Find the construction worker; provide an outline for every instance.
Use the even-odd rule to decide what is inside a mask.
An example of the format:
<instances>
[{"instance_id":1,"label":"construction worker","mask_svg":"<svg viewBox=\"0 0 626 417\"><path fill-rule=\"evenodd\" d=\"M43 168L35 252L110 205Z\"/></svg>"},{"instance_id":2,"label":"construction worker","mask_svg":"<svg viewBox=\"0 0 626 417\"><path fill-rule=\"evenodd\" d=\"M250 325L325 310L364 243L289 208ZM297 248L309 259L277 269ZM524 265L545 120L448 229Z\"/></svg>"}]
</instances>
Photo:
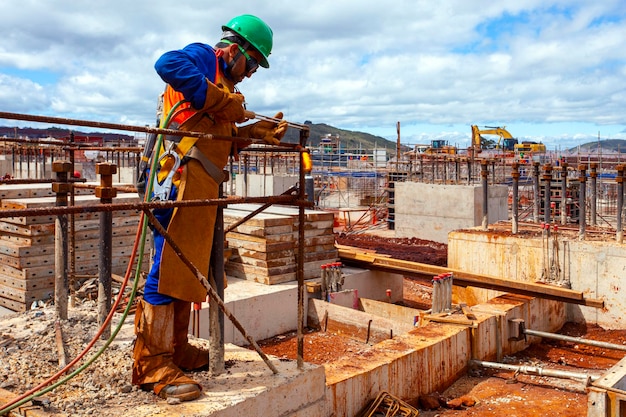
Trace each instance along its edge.
<instances>
[{"instance_id":1,"label":"construction worker","mask_svg":"<svg viewBox=\"0 0 626 417\"><path fill-rule=\"evenodd\" d=\"M287 128L285 120L278 123L264 121L241 126L235 124L244 121L244 97L235 87L238 83L254 74L259 66L269 68L268 57L272 51L273 35L271 28L255 15L241 15L232 19L222 27L222 37L215 47L195 42L179 50L167 52L156 61L155 68L158 74L167 85L162 96L162 127L227 136L262 139L271 144L279 143ZM155 252L151 269L146 281L143 299L139 303L135 318L135 332L137 336L134 349L133 383L164 398L175 398L185 402L200 397L201 386L182 372L206 369L210 354L189 344L187 337L192 302L206 301L207 291L159 233L154 233ZM167 194L164 199L182 200L216 199L223 176L223 170L233 149L231 141L200 139L189 137L167 137L165 151L161 151L160 162L154 182L157 197L157 188ZM209 265L216 215L216 206L155 210L155 215L184 254L202 273L209 274ZM275 118L282 119L282 113L278 113Z\"/></svg>"}]
</instances>

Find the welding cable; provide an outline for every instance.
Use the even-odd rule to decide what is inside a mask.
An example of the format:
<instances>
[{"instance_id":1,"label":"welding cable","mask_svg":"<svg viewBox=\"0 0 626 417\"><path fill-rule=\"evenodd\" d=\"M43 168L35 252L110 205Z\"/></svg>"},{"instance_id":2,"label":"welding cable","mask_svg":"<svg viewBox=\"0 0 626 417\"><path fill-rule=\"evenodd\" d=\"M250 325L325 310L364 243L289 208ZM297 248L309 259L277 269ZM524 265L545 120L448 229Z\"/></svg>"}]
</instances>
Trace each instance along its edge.
<instances>
[{"instance_id":1,"label":"welding cable","mask_svg":"<svg viewBox=\"0 0 626 417\"><path fill-rule=\"evenodd\" d=\"M78 356L55 374L34 388L4 404L0 410L0 416L5 414L37 397L49 392L73 378L89 366L105 351L115 338L121 329L129 313L137 291L145 245L147 230L147 222L145 222L145 214L142 210L133 248L126 272L117 297L110 310L104 322L90 342ZM131 274L137 251L139 253L133 286L127 305L117 326L105 343L95 354L80 367L66 377L51 385L50 384L68 371L91 350L113 318L117 308L124 296L124 292ZM154 157L144 200L152 193L152 186L155 176L158 159ZM167 126L175 109L182 103L182 101L173 106L164 124ZM164 135L160 134L157 140L156 150L161 147Z\"/></svg>"}]
</instances>

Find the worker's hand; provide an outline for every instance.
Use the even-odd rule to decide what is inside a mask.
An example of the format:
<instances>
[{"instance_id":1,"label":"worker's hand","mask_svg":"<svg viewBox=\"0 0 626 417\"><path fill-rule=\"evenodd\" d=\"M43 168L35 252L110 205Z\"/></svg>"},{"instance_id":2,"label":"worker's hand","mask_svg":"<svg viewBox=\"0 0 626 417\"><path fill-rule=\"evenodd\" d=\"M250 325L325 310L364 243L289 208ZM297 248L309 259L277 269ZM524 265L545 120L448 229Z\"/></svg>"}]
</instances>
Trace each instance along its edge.
<instances>
[{"instance_id":1,"label":"worker's hand","mask_svg":"<svg viewBox=\"0 0 626 417\"><path fill-rule=\"evenodd\" d=\"M244 101L245 100L243 94L234 93L230 93L225 99L223 103L224 105L221 109L215 112L214 115L215 119L223 121L232 122L242 122L246 120L245 114Z\"/></svg>"},{"instance_id":2,"label":"worker's hand","mask_svg":"<svg viewBox=\"0 0 626 417\"><path fill-rule=\"evenodd\" d=\"M288 129L287 121L281 120L280 122L260 121L251 125L250 132L250 138L263 139L267 144L274 145L278 145ZM283 112L279 112L273 117L276 119L283 119Z\"/></svg>"},{"instance_id":3,"label":"worker's hand","mask_svg":"<svg viewBox=\"0 0 626 417\"><path fill-rule=\"evenodd\" d=\"M211 114L217 120L224 122L241 122L246 121L244 103L244 95L237 93L231 93L222 86L214 84L207 79L206 82L207 88L205 101L202 108L197 110L203 113Z\"/></svg>"}]
</instances>

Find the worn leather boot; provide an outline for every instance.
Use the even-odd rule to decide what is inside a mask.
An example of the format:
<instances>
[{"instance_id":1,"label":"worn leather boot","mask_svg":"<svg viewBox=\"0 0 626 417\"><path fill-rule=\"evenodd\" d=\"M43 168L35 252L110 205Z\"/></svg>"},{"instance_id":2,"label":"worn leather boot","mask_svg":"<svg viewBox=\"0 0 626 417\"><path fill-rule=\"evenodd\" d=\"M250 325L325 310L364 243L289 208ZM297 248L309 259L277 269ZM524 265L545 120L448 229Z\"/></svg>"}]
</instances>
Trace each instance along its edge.
<instances>
[{"instance_id":1,"label":"worn leather boot","mask_svg":"<svg viewBox=\"0 0 626 417\"><path fill-rule=\"evenodd\" d=\"M162 398L175 398L181 401L190 401L198 398L201 393L200 385L185 375L173 361L174 345L174 304L155 306L140 299L135 315L135 332L137 336L133 354L134 363L133 365L132 382L145 390L151 390Z\"/></svg>"},{"instance_id":2,"label":"worn leather boot","mask_svg":"<svg viewBox=\"0 0 626 417\"><path fill-rule=\"evenodd\" d=\"M183 370L194 371L204 370L208 369L209 359L209 352L189 344L188 341L188 331L191 309L191 303L182 300L178 300L172 303L174 306L174 353L173 360L176 365Z\"/></svg>"}]
</instances>

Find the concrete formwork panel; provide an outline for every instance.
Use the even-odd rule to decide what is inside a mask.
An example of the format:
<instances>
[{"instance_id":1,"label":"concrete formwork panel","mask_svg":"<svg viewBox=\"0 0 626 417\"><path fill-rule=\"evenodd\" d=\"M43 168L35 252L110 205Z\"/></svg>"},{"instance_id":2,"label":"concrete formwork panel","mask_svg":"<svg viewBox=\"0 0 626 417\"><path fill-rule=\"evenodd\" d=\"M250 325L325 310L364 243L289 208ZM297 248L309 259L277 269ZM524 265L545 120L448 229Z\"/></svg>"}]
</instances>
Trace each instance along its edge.
<instances>
[{"instance_id":1,"label":"concrete formwork panel","mask_svg":"<svg viewBox=\"0 0 626 417\"><path fill-rule=\"evenodd\" d=\"M256 197L278 195L295 185L298 181L299 177L294 175L272 175L250 174L241 174L236 176L235 185L236 194L240 196L251 197Z\"/></svg>"},{"instance_id":2,"label":"concrete formwork panel","mask_svg":"<svg viewBox=\"0 0 626 417\"><path fill-rule=\"evenodd\" d=\"M236 316L248 334L255 340L262 340L297 329L297 281L281 284L267 285L247 280L229 277L224 300L227 309ZM389 274L344 266L342 270L345 275L343 289L357 289L359 297L369 298L380 301L386 301L386 290L391 289L391 301L395 302L403 299L403 276L398 274ZM246 340L226 317L224 327L224 342L239 345L247 344ZM204 303L198 313L200 324L200 330L199 337L209 339L209 303ZM193 333L193 320L190 320L190 333ZM305 305L305 312L309 306Z\"/></svg>"},{"instance_id":3,"label":"concrete formwork panel","mask_svg":"<svg viewBox=\"0 0 626 417\"><path fill-rule=\"evenodd\" d=\"M624 305L622 289L626 287L626 246L612 241L581 241L574 238L558 237L555 245L552 238L532 238L498 234L476 230L468 231L459 230L450 233L448 247L448 264L451 268L465 271L469 273L489 275L524 282L546 281L548 277L554 280L554 284L569 283L571 289L582 292L589 298L602 299L605 304L603 310L571 304L567 305L567 320L579 322L584 321L610 329L624 328L626 324L626 306ZM492 298L500 293L496 291L476 289L471 289L471 294L466 294L468 303L478 303ZM551 275L549 267L554 264L558 265L558 276Z\"/></svg>"},{"instance_id":4,"label":"concrete formwork panel","mask_svg":"<svg viewBox=\"0 0 626 417\"><path fill-rule=\"evenodd\" d=\"M394 184L395 196L394 202L395 232L397 237L409 237L418 236L423 239L444 243L448 242L448 233L453 230L474 227L482 224L483 207L482 185L444 185L413 182L398 182ZM488 214L489 224L508 219L508 186L495 185L488 188Z\"/></svg>"},{"instance_id":5,"label":"concrete formwork panel","mask_svg":"<svg viewBox=\"0 0 626 417\"><path fill-rule=\"evenodd\" d=\"M553 332L562 327L565 321L564 307L561 302L509 295L505 295L471 308L477 318L471 326L437 323L431 323L374 345L371 350L357 357L352 357L325 365L326 371L327 395L326 416L344 416L355 415L383 390L403 399L416 398L420 395L444 390L465 373L470 359L489 360L501 355L508 355L525 349L533 339L510 340L508 320L522 318L529 329Z\"/></svg>"}]
</instances>

